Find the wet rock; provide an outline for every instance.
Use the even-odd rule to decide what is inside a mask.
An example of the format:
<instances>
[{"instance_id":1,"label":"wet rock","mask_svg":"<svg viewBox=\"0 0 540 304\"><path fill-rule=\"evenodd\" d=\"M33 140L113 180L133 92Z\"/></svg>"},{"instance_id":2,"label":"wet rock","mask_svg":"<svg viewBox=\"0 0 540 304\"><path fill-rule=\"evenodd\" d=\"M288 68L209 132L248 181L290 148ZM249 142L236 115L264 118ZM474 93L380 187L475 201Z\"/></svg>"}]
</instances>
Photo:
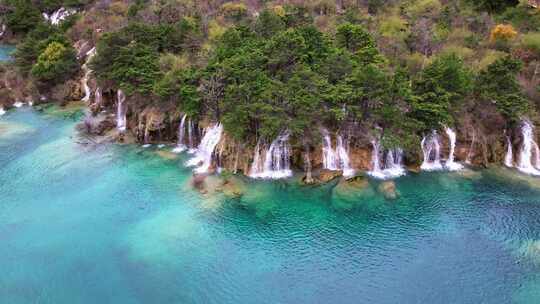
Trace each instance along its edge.
<instances>
[{"instance_id":1,"label":"wet rock","mask_svg":"<svg viewBox=\"0 0 540 304\"><path fill-rule=\"evenodd\" d=\"M415 165L411 165L407 166L407 170L410 172L415 173L417 174L421 172L420 165L416 164Z\"/></svg>"},{"instance_id":2,"label":"wet rock","mask_svg":"<svg viewBox=\"0 0 540 304\"><path fill-rule=\"evenodd\" d=\"M378 191L388 200L394 200L398 198L399 194L396 188L395 182L393 181L385 181L380 183L378 187Z\"/></svg>"},{"instance_id":3,"label":"wet rock","mask_svg":"<svg viewBox=\"0 0 540 304\"><path fill-rule=\"evenodd\" d=\"M301 182L302 184L307 185L312 185L317 183L317 182L313 177L305 175L305 176L302 177Z\"/></svg>"},{"instance_id":4,"label":"wet rock","mask_svg":"<svg viewBox=\"0 0 540 304\"><path fill-rule=\"evenodd\" d=\"M336 178L341 177L343 172L341 171L335 171L324 169L322 170L321 170L318 176L318 180L323 183L326 183Z\"/></svg>"}]
</instances>

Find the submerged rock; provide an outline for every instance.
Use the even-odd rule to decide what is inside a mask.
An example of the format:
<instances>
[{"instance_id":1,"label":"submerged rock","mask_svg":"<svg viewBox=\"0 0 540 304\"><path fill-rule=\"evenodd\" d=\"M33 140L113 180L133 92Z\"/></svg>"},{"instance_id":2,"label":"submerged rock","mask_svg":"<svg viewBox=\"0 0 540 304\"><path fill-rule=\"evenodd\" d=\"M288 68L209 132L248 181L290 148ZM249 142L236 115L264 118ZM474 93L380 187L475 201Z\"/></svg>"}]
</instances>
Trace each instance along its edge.
<instances>
[{"instance_id":1,"label":"submerged rock","mask_svg":"<svg viewBox=\"0 0 540 304\"><path fill-rule=\"evenodd\" d=\"M399 192L398 192L394 181L385 181L380 183L378 187L378 191L388 200L394 200L398 198L399 196Z\"/></svg>"},{"instance_id":2,"label":"submerged rock","mask_svg":"<svg viewBox=\"0 0 540 304\"><path fill-rule=\"evenodd\" d=\"M335 208L340 209L348 210L353 208L357 205L362 203L368 200L373 197L374 193L373 189L365 176L356 176L349 179L343 179L333 188L332 193L332 204Z\"/></svg>"},{"instance_id":3,"label":"submerged rock","mask_svg":"<svg viewBox=\"0 0 540 304\"><path fill-rule=\"evenodd\" d=\"M234 177L229 177L224 180L222 185L221 188L224 195L229 198L238 198L242 196L245 192L246 191L246 187L244 183L241 179Z\"/></svg>"}]
</instances>

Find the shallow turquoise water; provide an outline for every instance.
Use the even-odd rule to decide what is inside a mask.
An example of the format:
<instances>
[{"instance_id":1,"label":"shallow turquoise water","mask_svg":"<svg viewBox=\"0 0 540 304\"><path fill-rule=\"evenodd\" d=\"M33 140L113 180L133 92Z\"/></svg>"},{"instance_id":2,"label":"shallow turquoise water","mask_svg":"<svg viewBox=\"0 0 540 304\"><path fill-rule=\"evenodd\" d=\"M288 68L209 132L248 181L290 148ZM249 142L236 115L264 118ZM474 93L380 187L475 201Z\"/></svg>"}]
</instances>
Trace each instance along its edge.
<instances>
[{"instance_id":1,"label":"shallow turquoise water","mask_svg":"<svg viewBox=\"0 0 540 304\"><path fill-rule=\"evenodd\" d=\"M14 46L0 44L0 61L6 61L11 59L10 54L15 50Z\"/></svg>"},{"instance_id":2,"label":"shallow turquoise water","mask_svg":"<svg viewBox=\"0 0 540 304\"><path fill-rule=\"evenodd\" d=\"M486 171L465 177L455 174L436 173L407 176L396 181L401 197L389 202L377 192L377 181L370 181L370 188L357 196L338 196L333 184L322 187L301 187L292 182L243 182L248 190L241 199L227 199L218 195L201 195L190 187L190 171L181 166L186 157L170 160L157 156L154 150L112 145L83 145L73 128L76 121L36 113L28 108L6 113L0 120L0 296L2 303L382 303L540 303L540 187L520 178L509 178L499 171Z\"/></svg>"}]
</instances>

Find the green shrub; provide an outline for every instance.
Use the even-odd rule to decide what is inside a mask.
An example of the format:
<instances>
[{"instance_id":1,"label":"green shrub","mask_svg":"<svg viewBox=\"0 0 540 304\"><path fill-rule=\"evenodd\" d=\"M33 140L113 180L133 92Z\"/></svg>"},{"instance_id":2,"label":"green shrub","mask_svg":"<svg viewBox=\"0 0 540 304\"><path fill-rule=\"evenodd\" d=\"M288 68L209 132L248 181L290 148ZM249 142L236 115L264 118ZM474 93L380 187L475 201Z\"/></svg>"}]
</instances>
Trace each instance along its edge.
<instances>
[{"instance_id":1,"label":"green shrub","mask_svg":"<svg viewBox=\"0 0 540 304\"><path fill-rule=\"evenodd\" d=\"M36 64L33 66L31 71L32 75L42 82L51 83L58 83L70 78L77 69L78 65L76 59L76 51L71 47L58 42L54 41L49 43L43 52L39 56Z\"/></svg>"}]
</instances>

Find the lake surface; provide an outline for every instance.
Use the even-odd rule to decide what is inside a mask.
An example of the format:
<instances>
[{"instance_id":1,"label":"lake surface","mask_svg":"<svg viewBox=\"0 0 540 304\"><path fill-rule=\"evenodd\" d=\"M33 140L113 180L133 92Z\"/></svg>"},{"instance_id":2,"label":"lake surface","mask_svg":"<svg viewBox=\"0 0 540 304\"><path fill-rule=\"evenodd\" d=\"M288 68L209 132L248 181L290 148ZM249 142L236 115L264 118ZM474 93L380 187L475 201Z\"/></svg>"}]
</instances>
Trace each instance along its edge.
<instances>
[{"instance_id":1,"label":"lake surface","mask_svg":"<svg viewBox=\"0 0 540 304\"><path fill-rule=\"evenodd\" d=\"M378 181L370 180L370 187L358 195L337 194L334 184L318 187L301 187L294 180L274 182L241 180L247 190L239 200L217 195L202 195L190 186L191 172L182 165L188 156L182 155L175 159L152 148L111 145L83 145L74 128L77 119L48 114L39 114L28 107L0 116L0 299L4 303L299 303L540 303L540 182L500 169L463 174L437 173L411 175L395 180L401 197L389 202L377 191Z\"/></svg>"},{"instance_id":2,"label":"lake surface","mask_svg":"<svg viewBox=\"0 0 540 304\"><path fill-rule=\"evenodd\" d=\"M10 56L15 49L15 47L10 45L6 45L0 44L0 61L6 61L11 60L11 58Z\"/></svg>"}]
</instances>

